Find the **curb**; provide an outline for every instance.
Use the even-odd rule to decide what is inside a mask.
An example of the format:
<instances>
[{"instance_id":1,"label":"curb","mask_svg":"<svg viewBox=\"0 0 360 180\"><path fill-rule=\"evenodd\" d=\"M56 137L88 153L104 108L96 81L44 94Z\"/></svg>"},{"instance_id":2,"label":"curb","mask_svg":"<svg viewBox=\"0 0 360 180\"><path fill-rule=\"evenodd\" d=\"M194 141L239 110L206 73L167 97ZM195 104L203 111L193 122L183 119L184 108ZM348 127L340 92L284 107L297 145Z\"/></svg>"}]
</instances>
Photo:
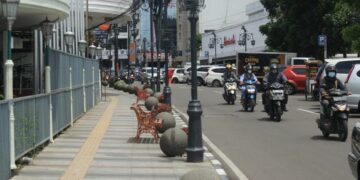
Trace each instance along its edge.
<instances>
[{"instance_id":1,"label":"curb","mask_svg":"<svg viewBox=\"0 0 360 180\"><path fill-rule=\"evenodd\" d=\"M205 151L204 155L210 160L212 164L216 171L222 179L228 179L228 176L222 166L221 163L222 162L229 168L237 179L242 180L248 180L248 177L230 160L215 144L211 142L209 138L203 134L202 136L205 143L205 145L209 148L204 147ZM173 110L177 113L178 113L180 117L184 122L188 123L188 121L189 117L173 105ZM222 161L217 160L213 154L209 152L209 150L215 153L215 155Z\"/></svg>"}]
</instances>

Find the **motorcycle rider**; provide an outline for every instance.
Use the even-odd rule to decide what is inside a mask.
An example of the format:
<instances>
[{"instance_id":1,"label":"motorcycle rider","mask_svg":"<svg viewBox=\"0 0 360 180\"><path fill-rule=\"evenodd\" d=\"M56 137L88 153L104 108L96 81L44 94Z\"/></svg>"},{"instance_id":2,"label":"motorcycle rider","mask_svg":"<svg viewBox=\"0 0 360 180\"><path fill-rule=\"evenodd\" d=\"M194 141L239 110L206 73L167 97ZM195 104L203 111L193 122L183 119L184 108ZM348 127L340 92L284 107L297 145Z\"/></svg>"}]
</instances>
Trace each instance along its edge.
<instances>
[{"instance_id":1,"label":"motorcycle rider","mask_svg":"<svg viewBox=\"0 0 360 180\"><path fill-rule=\"evenodd\" d=\"M264 86L265 92L268 90L270 85L276 82L285 85L287 81L287 79L283 73L281 72L279 72L278 65L276 64L271 64L270 67L270 72L266 74L263 80L263 84ZM282 109L283 111L287 111L286 105L288 100L288 96L286 92L285 94L285 100L282 104ZM266 93L263 93L262 98L264 102L267 102L266 95Z\"/></svg>"},{"instance_id":2,"label":"motorcycle rider","mask_svg":"<svg viewBox=\"0 0 360 180\"><path fill-rule=\"evenodd\" d=\"M258 80L255 74L253 74L252 70L252 66L249 64L245 66L245 73L243 73L240 77L240 86L245 84L245 82L250 80L256 82L254 83L258 84ZM246 88L243 85L241 88L242 92L241 97L241 104L243 104L244 103L245 95Z\"/></svg>"},{"instance_id":3,"label":"motorcycle rider","mask_svg":"<svg viewBox=\"0 0 360 180\"><path fill-rule=\"evenodd\" d=\"M233 71L232 66L231 64L226 64L226 70L223 74L224 84L224 94L226 94L226 89L225 84L230 78L234 78L235 80L237 79L236 76L235 72Z\"/></svg>"},{"instance_id":4,"label":"motorcycle rider","mask_svg":"<svg viewBox=\"0 0 360 180\"><path fill-rule=\"evenodd\" d=\"M342 82L336 77L337 73L336 69L334 65L328 65L325 70L326 75L320 81L320 94L322 98L321 99L321 104L323 107L324 113L327 119L330 115L330 101L326 97L328 94L329 90L334 89L346 90L346 88ZM324 118L319 118L322 119Z\"/></svg>"}]
</instances>

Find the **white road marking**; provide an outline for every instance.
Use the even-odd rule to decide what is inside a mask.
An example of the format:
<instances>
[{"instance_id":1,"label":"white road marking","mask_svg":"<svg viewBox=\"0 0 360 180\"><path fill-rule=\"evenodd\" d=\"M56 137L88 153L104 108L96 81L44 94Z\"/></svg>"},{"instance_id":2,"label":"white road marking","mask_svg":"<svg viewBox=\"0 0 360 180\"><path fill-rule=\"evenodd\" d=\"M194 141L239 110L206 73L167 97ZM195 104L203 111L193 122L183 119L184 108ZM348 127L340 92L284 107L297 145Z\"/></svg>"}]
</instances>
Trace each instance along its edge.
<instances>
[{"instance_id":1,"label":"white road marking","mask_svg":"<svg viewBox=\"0 0 360 180\"><path fill-rule=\"evenodd\" d=\"M226 172L222 169L216 169L217 173L220 175L226 175Z\"/></svg>"},{"instance_id":2,"label":"white road marking","mask_svg":"<svg viewBox=\"0 0 360 180\"><path fill-rule=\"evenodd\" d=\"M215 159L210 161L213 163L211 164L217 165L221 165L220 161L219 161Z\"/></svg>"},{"instance_id":3,"label":"white road marking","mask_svg":"<svg viewBox=\"0 0 360 180\"><path fill-rule=\"evenodd\" d=\"M319 115L320 114L309 110L298 108L299 111L301 111L313 114Z\"/></svg>"},{"instance_id":4,"label":"white road marking","mask_svg":"<svg viewBox=\"0 0 360 180\"><path fill-rule=\"evenodd\" d=\"M232 161L216 146L213 142L212 143L208 137L203 134L203 139L205 142L213 152L218 155L218 156L231 170L238 178L240 180L248 180L248 178ZM182 113L179 109L174 106L172 107L186 120L190 119L189 118L186 114Z\"/></svg>"}]
</instances>

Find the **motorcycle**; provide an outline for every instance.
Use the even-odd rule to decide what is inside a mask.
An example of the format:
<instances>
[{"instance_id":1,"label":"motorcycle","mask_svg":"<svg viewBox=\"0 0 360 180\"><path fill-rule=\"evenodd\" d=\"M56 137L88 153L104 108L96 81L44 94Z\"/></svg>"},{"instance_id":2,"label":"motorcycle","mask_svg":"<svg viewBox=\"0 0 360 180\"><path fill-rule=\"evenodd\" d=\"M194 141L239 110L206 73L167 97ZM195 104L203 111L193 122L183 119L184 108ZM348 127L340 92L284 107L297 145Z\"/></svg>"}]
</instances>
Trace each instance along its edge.
<instances>
[{"instance_id":1,"label":"motorcycle","mask_svg":"<svg viewBox=\"0 0 360 180\"><path fill-rule=\"evenodd\" d=\"M234 104L236 99L236 94L237 84L235 79L233 78L229 78L225 84L225 93L223 95L224 100L229 104Z\"/></svg>"},{"instance_id":2,"label":"motorcycle","mask_svg":"<svg viewBox=\"0 0 360 180\"><path fill-rule=\"evenodd\" d=\"M330 103L329 107L323 107L323 105L320 105L321 109L320 120L317 120L318 128L321 130L324 137L328 137L331 134L338 134L340 142L341 141L346 141L348 134L348 126L347 124L348 120L349 108L347 102L347 98L348 92L343 90L335 89L329 91L328 95L324 96L324 98L328 99ZM329 116L331 117L326 117L325 113L324 108L328 108L330 107L329 112Z\"/></svg>"},{"instance_id":3,"label":"motorcycle","mask_svg":"<svg viewBox=\"0 0 360 180\"><path fill-rule=\"evenodd\" d=\"M134 83L135 79L135 78L134 74L130 74L130 78L128 75L125 75L124 79L127 84L131 84Z\"/></svg>"},{"instance_id":4,"label":"motorcycle","mask_svg":"<svg viewBox=\"0 0 360 180\"><path fill-rule=\"evenodd\" d=\"M285 97L285 92L284 85L277 82L271 84L269 88L268 93L265 98L265 102L266 101L264 104L265 110L268 114L269 115L271 120L275 120L279 122L281 121L281 117L283 113L282 108L282 103L284 103Z\"/></svg>"},{"instance_id":5,"label":"motorcycle","mask_svg":"<svg viewBox=\"0 0 360 180\"><path fill-rule=\"evenodd\" d=\"M253 112L256 105L256 99L257 95L256 86L255 88L256 81L252 80L247 80L243 83L246 83L240 87L245 89L245 95L243 104L242 104L245 111L248 111Z\"/></svg>"}]
</instances>

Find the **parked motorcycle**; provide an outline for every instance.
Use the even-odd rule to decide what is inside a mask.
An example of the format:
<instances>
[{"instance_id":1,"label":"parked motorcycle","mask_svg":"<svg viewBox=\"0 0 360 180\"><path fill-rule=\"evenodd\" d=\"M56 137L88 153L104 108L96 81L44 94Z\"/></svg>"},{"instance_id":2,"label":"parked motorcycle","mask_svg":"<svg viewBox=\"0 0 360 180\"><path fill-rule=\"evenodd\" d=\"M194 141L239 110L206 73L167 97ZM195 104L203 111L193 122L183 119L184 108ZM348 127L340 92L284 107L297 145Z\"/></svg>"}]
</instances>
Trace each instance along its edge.
<instances>
[{"instance_id":1,"label":"parked motorcycle","mask_svg":"<svg viewBox=\"0 0 360 180\"><path fill-rule=\"evenodd\" d=\"M235 79L233 78L229 78L225 84L225 93L223 95L224 100L229 104L235 104L236 96L237 84Z\"/></svg>"},{"instance_id":2,"label":"parked motorcycle","mask_svg":"<svg viewBox=\"0 0 360 180\"><path fill-rule=\"evenodd\" d=\"M257 92L255 84L256 84L256 81L252 80L247 80L243 83L246 83L240 87L245 89L245 95L243 104L242 104L245 111L248 111L253 112L254 110L255 105L256 107L256 102Z\"/></svg>"},{"instance_id":3,"label":"parked motorcycle","mask_svg":"<svg viewBox=\"0 0 360 180\"><path fill-rule=\"evenodd\" d=\"M266 101L264 104L265 110L268 114L269 115L271 120L275 120L279 122L281 121L281 117L283 113L282 108L282 103L284 103L285 97L285 92L284 85L277 82L271 84L267 93L264 100Z\"/></svg>"},{"instance_id":4,"label":"parked motorcycle","mask_svg":"<svg viewBox=\"0 0 360 180\"><path fill-rule=\"evenodd\" d=\"M330 103L329 107L325 107L322 105L320 106L321 108L320 120L317 120L318 128L321 130L324 137L328 137L331 134L338 134L340 141L346 141L348 134L348 116L349 110L347 102L347 98L348 92L342 90L336 89L332 90L330 90L330 91L324 98L328 99ZM330 106L330 109L328 109L330 117L326 117L325 113L324 108L329 108Z\"/></svg>"}]
</instances>

